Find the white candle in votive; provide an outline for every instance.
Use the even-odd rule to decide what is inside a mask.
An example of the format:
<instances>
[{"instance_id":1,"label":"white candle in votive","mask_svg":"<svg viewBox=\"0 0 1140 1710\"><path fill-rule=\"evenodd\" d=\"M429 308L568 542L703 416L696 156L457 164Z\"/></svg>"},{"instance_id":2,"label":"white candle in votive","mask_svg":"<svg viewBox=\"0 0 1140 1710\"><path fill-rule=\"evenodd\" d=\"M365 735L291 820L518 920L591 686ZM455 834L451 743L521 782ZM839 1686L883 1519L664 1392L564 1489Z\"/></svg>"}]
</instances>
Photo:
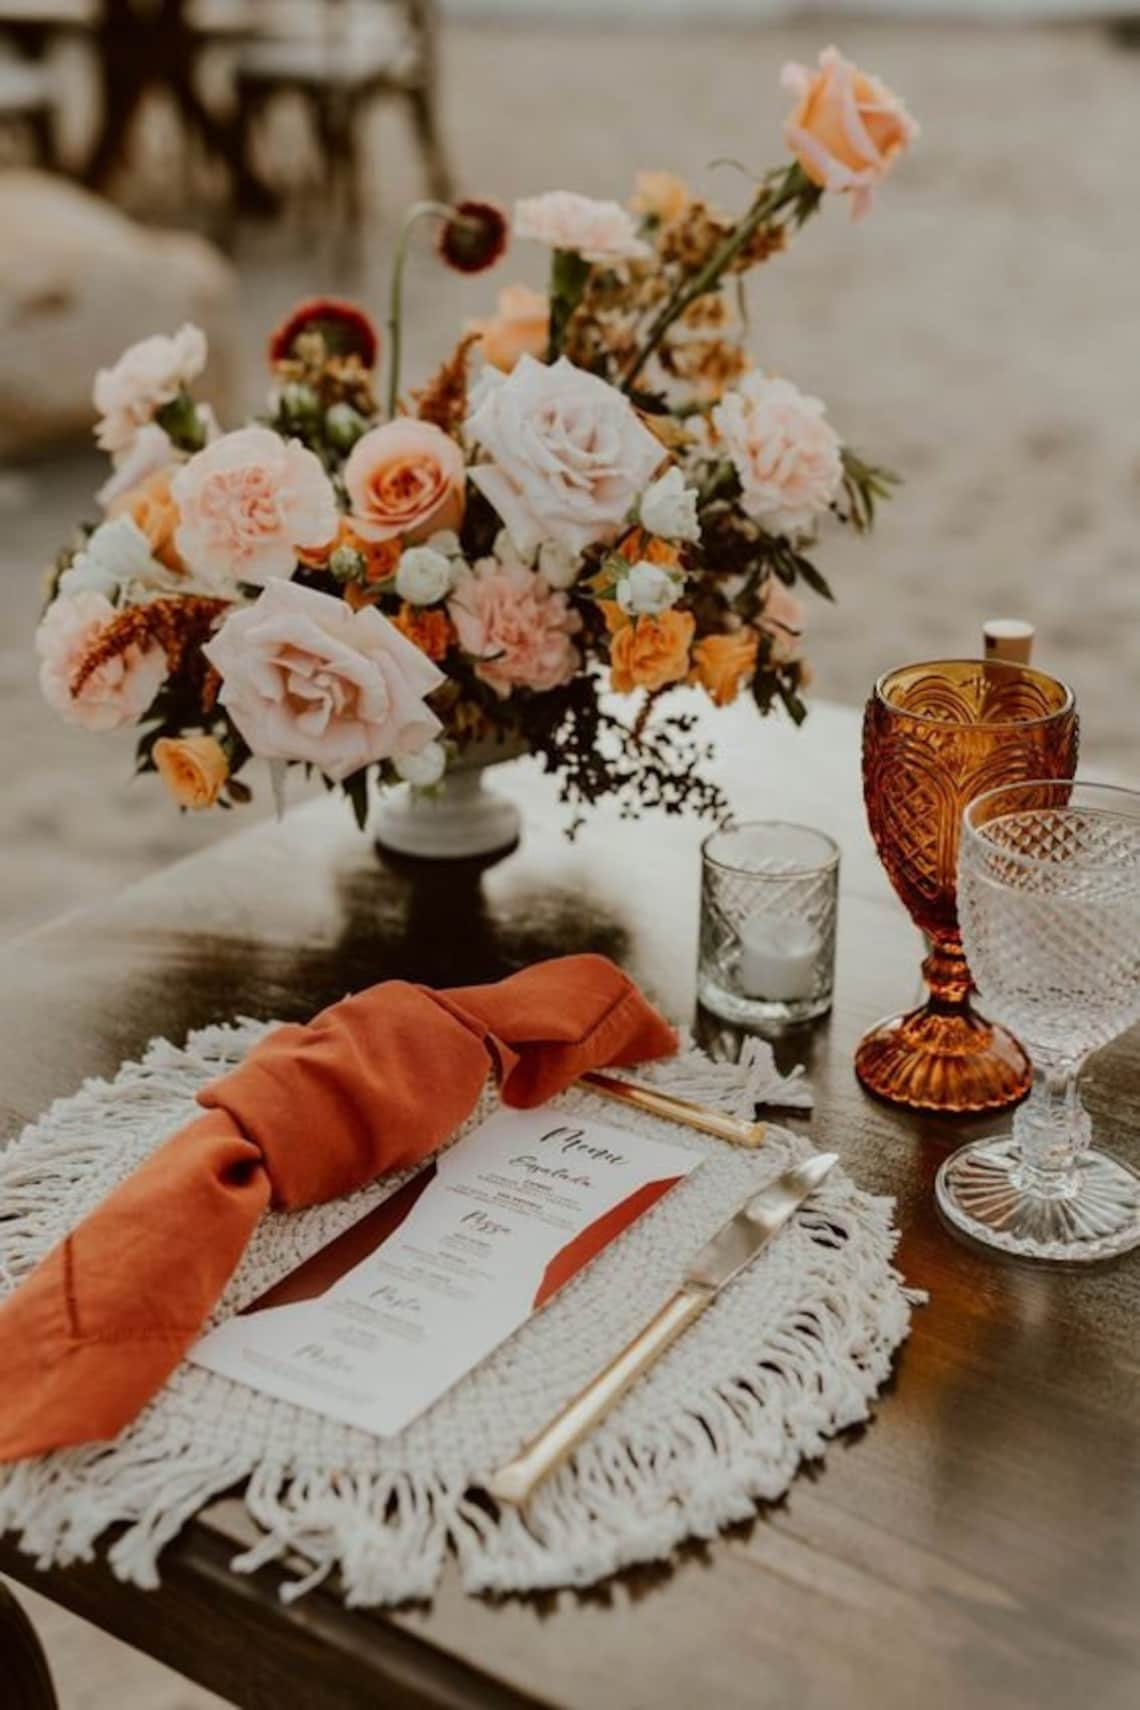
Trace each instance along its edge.
<instances>
[{"instance_id":1,"label":"white candle in votive","mask_svg":"<svg viewBox=\"0 0 1140 1710\"><path fill-rule=\"evenodd\" d=\"M740 945L739 982L744 993L751 998L772 1001L789 1001L811 997L815 989L815 970L822 942L811 925L802 919L779 917L757 910L745 918L739 930Z\"/></svg>"}]
</instances>

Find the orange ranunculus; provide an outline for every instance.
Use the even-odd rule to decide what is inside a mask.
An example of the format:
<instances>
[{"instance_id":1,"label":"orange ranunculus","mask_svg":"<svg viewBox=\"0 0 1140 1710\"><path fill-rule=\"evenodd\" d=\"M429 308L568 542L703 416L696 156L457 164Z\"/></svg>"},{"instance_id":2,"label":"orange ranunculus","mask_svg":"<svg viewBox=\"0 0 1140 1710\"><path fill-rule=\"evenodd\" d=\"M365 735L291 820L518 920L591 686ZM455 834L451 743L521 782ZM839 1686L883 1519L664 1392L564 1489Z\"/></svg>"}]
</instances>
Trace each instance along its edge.
<instances>
[{"instance_id":1,"label":"orange ranunculus","mask_svg":"<svg viewBox=\"0 0 1140 1710\"><path fill-rule=\"evenodd\" d=\"M154 473L139 485L113 502L109 508L110 516L128 515L149 541L153 556L173 573L184 573L185 566L175 544L174 535L180 520L180 512L171 494L170 483L173 470L165 469Z\"/></svg>"},{"instance_id":2,"label":"orange ranunculus","mask_svg":"<svg viewBox=\"0 0 1140 1710\"><path fill-rule=\"evenodd\" d=\"M479 334L479 350L485 361L501 371L510 372L523 354L528 354L540 359L544 356L549 338L550 311L548 297L521 284L512 284L499 291L497 301L497 312L493 317L468 323L468 330Z\"/></svg>"},{"instance_id":3,"label":"orange ranunculus","mask_svg":"<svg viewBox=\"0 0 1140 1710\"><path fill-rule=\"evenodd\" d=\"M611 644L612 687L619 693L627 693L639 687L655 690L684 679L689 669L689 652L696 621L691 613L671 609L657 616L641 616L617 629Z\"/></svg>"},{"instance_id":4,"label":"orange ranunculus","mask_svg":"<svg viewBox=\"0 0 1140 1710\"><path fill-rule=\"evenodd\" d=\"M220 743L212 736L201 735L183 738L162 738L155 743L152 752L157 770L177 803L182 807L196 810L208 808L214 804L229 774L229 764Z\"/></svg>"},{"instance_id":5,"label":"orange ranunculus","mask_svg":"<svg viewBox=\"0 0 1140 1710\"><path fill-rule=\"evenodd\" d=\"M694 678L706 691L716 706L726 706L736 699L743 679L750 676L755 668L758 652L758 636L754 630L745 628L734 632L708 635L696 643L693 649Z\"/></svg>"},{"instance_id":6,"label":"orange ranunculus","mask_svg":"<svg viewBox=\"0 0 1140 1710\"><path fill-rule=\"evenodd\" d=\"M433 662L441 661L456 638L455 629L447 615L439 609L418 609L405 602L392 620L398 630Z\"/></svg>"},{"instance_id":7,"label":"orange ranunculus","mask_svg":"<svg viewBox=\"0 0 1140 1710\"><path fill-rule=\"evenodd\" d=\"M800 98L785 127L785 139L806 175L823 190L852 192L856 218L869 208L873 188L883 179L895 157L918 135L918 128L901 101L876 78L870 77L832 47L822 51L816 71L792 63L784 68L782 82Z\"/></svg>"},{"instance_id":8,"label":"orange ranunculus","mask_svg":"<svg viewBox=\"0 0 1140 1710\"><path fill-rule=\"evenodd\" d=\"M666 568L678 568L680 564L680 552L675 544L648 533L636 526L617 545L617 552L631 564L644 561Z\"/></svg>"}]
</instances>

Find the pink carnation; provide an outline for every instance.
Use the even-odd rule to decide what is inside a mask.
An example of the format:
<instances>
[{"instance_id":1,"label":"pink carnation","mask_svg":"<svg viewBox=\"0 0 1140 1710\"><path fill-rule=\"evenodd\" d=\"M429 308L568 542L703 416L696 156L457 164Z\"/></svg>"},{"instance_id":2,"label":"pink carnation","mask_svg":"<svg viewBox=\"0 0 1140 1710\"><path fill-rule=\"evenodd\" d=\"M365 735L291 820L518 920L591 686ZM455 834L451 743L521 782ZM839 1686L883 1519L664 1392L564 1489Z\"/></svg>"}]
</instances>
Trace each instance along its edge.
<instances>
[{"instance_id":1,"label":"pink carnation","mask_svg":"<svg viewBox=\"0 0 1140 1710\"><path fill-rule=\"evenodd\" d=\"M579 653L570 638L580 627L581 621L563 593L551 591L543 577L524 565L507 566L491 556L478 561L473 569L461 569L448 608L463 650L478 660L475 673L505 699L516 686L542 692L566 683L579 667Z\"/></svg>"},{"instance_id":2,"label":"pink carnation","mask_svg":"<svg viewBox=\"0 0 1140 1710\"><path fill-rule=\"evenodd\" d=\"M796 537L808 533L837 496L843 480L841 442L826 418L823 402L800 392L789 380L767 377L757 371L747 375L712 412L713 426L740 479L742 509L772 533Z\"/></svg>"},{"instance_id":3,"label":"pink carnation","mask_svg":"<svg viewBox=\"0 0 1140 1710\"><path fill-rule=\"evenodd\" d=\"M225 587L236 582L260 584L293 575L300 550L322 548L337 532L339 516L334 489L317 456L295 440L285 440L266 427L250 426L220 437L181 468L170 485L181 519L175 535L176 548L192 573L207 585Z\"/></svg>"},{"instance_id":4,"label":"pink carnation","mask_svg":"<svg viewBox=\"0 0 1140 1710\"><path fill-rule=\"evenodd\" d=\"M166 676L166 660L162 647L133 645L90 673L77 695L71 690L78 670L107 626L116 618L116 610L102 593L86 591L54 600L39 624L35 645L41 660L39 682L46 701L67 721L98 733L137 723L154 700Z\"/></svg>"}]
</instances>

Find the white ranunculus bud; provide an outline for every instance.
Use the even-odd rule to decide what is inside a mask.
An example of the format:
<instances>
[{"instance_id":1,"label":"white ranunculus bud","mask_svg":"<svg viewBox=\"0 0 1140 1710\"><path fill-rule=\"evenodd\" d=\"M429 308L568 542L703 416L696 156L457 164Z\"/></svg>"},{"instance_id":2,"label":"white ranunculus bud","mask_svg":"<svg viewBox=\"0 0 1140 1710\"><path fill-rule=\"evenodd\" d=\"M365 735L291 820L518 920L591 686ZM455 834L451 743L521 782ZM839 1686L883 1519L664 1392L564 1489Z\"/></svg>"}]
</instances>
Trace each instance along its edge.
<instances>
[{"instance_id":1,"label":"white ranunculus bud","mask_svg":"<svg viewBox=\"0 0 1140 1710\"><path fill-rule=\"evenodd\" d=\"M442 553L429 546L417 546L405 550L401 557L396 574L395 587L401 597L412 605L425 606L439 602L450 592L452 581L452 565Z\"/></svg>"},{"instance_id":2,"label":"white ranunculus bud","mask_svg":"<svg viewBox=\"0 0 1140 1710\"><path fill-rule=\"evenodd\" d=\"M433 740L414 753L394 757L394 766L401 778L416 788L430 788L442 780L446 767L446 752L441 742Z\"/></svg>"},{"instance_id":3,"label":"white ranunculus bud","mask_svg":"<svg viewBox=\"0 0 1140 1710\"><path fill-rule=\"evenodd\" d=\"M501 528L495 537L492 549L492 555L501 565L509 569L532 569L534 562L534 552L524 553L516 546L507 528Z\"/></svg>"},{"instance_id":4,"label":"white ranunculus bud","mask_svg":"<svg viewBox=\"0 0 1140 1710\"><path fill-rule=\"evenodd\" d=\"M700 538L700 526L697 510L697 492L685 486L682 470L674 465L647 489L641 500L639 514L642 525L652 534L674 541L697 542Z\"/></svg>"},{"instance_id":5,"label":"white ranunculus bud","mask_svg":"<svg viewBox=\"0 0 1140 1710\"><path fill-rule=\"evenodd\" d=\"M681 579L662 566L643 560L634 564L626 575L618 582L615 592L617 603L627 615L658 615L672 607L681 595Z\"/></svg>"},{"instance_id":6,"label":"white ranunculus bud","mask_svg":"<svg viewBox=\"0 0 1140 1710\"><path fill-rule=\"evenodd\" d=\"M448 558L463 557L463 550L459 535L453 530L441 530L432 534L425 543L430 548Z\"/></svg>"},{"instance_id":7,"label":"white ranunculus bud","mask_svg":"<svg viewBox=\"0 0 1140 1710\"><path fill-rule=\"evenodd\" d=\"M566 590L577 580L581 567L581 555L557 541L544 541L538 550L537 569L549 587L555 590Z\"/></svg>"}]
</instances>

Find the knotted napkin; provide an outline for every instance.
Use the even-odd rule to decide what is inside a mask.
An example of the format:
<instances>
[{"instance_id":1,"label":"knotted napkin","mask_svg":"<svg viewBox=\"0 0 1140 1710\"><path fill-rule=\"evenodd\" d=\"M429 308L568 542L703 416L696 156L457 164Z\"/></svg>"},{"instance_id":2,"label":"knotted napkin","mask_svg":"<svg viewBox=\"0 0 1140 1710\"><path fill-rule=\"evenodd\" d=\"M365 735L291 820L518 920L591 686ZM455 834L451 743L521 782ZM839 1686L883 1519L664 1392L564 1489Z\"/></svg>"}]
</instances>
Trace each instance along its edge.
<instances>
[{"instance_id":1,"label":"knotted napkin","mask_svg":"<svg viewBox=\"0 0 1140 1710\"><path fill-rule=\"evenodd\" d=\"M10 1461L117 1435L164 1383L200 1333L265 1210L294 1210L342 1195L390 1171L413 1165L438 1149L473 1109L493 1068L506 1104L532 1108L561 1091L588 1069L661 1057L677 1048L673 1031L629 979L604 957L583 955L546 962L493 985L436 991L399 981L383 983L326 1009L309 1024L276 1028L235 1070L197 1095L206 1112L175 1134L68 1236L0 1306L0 1460Z\"/></svg>"}]
</instances>

